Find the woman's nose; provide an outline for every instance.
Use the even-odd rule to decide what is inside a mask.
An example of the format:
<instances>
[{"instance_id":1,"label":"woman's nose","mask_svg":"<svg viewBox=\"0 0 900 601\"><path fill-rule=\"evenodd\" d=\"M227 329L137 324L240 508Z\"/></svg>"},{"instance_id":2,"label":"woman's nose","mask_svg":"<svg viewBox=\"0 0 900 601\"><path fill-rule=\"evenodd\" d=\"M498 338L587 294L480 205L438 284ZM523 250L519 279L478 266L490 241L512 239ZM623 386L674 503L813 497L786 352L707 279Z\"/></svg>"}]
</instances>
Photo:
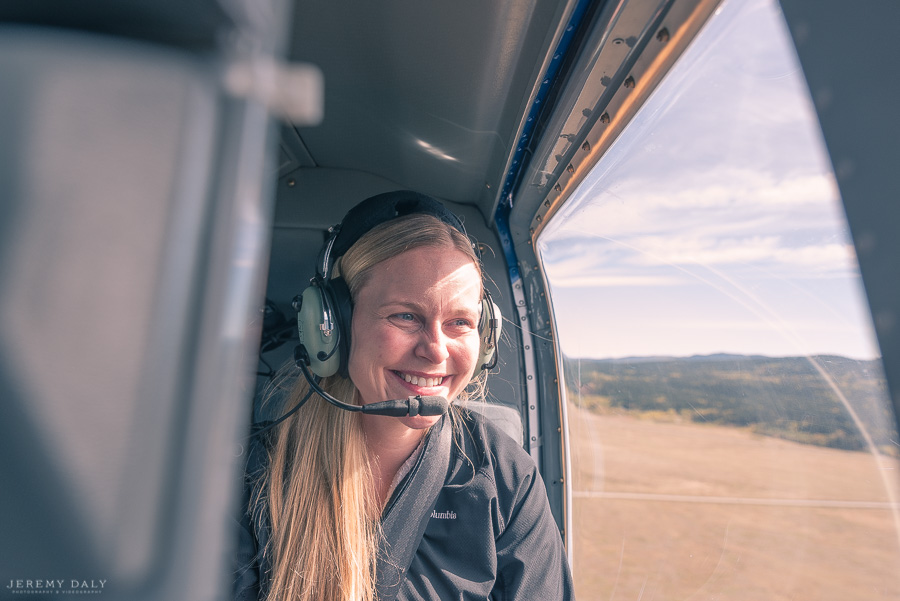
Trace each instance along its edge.
<instances>
[{"instance_id":1,"label":"woman's nose","mask_svg":"<svg viewBox=\"0 0 900 601\"><path fill-rule=\"evenodd\" d=\"M449 356L446 337L439 324L434 324L422 329L422 334L419 342L417 346L417 355L433 364L439 364L444 362Z\"/></svg>"}]
</instances>

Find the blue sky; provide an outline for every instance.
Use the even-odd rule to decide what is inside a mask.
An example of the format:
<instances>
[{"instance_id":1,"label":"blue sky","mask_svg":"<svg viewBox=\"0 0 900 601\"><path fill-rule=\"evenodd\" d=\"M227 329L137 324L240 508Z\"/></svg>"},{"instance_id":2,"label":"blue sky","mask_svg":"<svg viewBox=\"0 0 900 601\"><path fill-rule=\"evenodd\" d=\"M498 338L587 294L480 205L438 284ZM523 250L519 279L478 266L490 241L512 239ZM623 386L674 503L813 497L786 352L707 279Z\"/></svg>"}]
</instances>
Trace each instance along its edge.
<instances>
[{"instance_id":1,"label":"blue sky","mask_svg":"<svg viewBox=\"0 0 900 601\"><path fill-rule=\"evenodd\" d=\"M539 245L550 282L562 350L573 357L613 357L659 355L683 356L724 352L780 356L836 354L858 358L878 356L836 185L804 80L777 4L769 0L733 1L722 7L650 101L540 237Z\"/></svg>"}]
</instances>

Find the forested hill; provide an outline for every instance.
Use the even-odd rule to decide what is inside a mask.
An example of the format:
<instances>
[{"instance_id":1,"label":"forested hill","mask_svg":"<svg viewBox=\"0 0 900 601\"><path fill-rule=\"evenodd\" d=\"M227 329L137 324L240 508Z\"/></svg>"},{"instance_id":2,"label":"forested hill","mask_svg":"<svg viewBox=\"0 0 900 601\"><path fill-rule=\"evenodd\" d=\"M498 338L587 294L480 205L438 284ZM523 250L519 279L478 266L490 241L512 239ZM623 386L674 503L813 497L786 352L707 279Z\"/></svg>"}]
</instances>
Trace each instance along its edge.
<instances>
[{"instance_id":1,"label":"forested hill","mask_svg":"<svg viewBox=\"0 0 900 601\"><path fill-rule=\"evenodd\" d=\"M650 418L682 420L746 427L756 432L811 444L854 450L866 447L865 440L833 387L814 365L820 366L857 414L881 451L897 456L898 445L893 431L894 417L887 400L886 387L879 360L863 361L834 356L776 358L735 355L713 355L685 358L652 357L606 360L566 358L565 363L570 400L597 412L638 412Z\"/></svg>"}]
</instances>

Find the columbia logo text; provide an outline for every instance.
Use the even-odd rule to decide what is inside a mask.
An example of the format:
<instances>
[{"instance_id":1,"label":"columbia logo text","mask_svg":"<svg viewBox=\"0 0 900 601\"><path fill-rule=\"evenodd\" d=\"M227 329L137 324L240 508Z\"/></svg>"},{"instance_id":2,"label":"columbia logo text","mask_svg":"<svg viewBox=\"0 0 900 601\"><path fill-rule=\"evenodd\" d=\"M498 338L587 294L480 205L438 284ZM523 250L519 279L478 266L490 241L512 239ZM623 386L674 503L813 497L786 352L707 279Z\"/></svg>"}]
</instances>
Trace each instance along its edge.
<instances>
[{"instance_id":1,"label":"columbia logo text","mask_svg":"<svg viewBox=\"0 0 900 601\"><path fill-rule=\"evenodd\" d=\"M434 509L430 517L433 519L438 519L453 520L457 519L457 514L453 511L449 511L439 512Z\"/></svg>"}]
</instances>

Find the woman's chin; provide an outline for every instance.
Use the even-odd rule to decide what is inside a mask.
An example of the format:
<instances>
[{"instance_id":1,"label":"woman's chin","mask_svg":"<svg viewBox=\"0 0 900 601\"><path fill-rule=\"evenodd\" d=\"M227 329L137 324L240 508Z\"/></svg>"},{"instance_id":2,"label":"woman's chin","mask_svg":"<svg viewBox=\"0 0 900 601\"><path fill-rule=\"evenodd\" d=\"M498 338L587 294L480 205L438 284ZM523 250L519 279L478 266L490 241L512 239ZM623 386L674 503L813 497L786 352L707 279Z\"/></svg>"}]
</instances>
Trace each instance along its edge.
<instances>
[{"instance_id":1,"label":"woman's chin","mask_svg":"<svg viewBox=\"0 0 900 601\"><path fill-rule=\"evenodd\" d=\"M411 429L418 430L426 429L437 423L440 419L442 415L437 415L435 416L421 416L393 418L398 420L407 427Z\"/></svg>"}]
</instances>

